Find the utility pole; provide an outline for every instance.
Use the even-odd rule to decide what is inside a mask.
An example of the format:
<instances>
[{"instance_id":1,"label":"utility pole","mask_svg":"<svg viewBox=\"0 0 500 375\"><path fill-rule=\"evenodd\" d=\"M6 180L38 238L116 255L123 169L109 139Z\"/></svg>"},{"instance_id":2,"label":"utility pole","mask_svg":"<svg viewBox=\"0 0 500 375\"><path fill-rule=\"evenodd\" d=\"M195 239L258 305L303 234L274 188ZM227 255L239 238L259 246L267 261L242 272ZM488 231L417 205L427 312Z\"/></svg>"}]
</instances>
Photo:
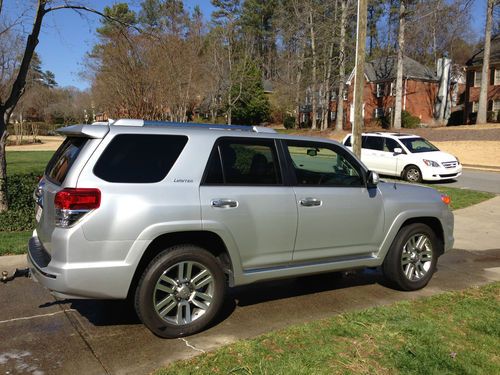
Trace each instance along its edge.
<instances>
[{"instance_id":1,"label":"utility pole","mask_svg":"<svg viewBox=\"0 0 500 375\"><path fill-rule=\"evenodd\" d=\"M356 57L355 66L354 91L354 122L352 126L353 151L356 156L361 157L361 143L362 139L361 135L364 127L363 110L364 71L365 62L367 18L367 0L358 0L357 19Z\"/></svg>"},{"instance_id":2,"label":"utility pole","mask_svg":"<svg viewBox=\"0 0 500 375\"><path fill-rule=\"evenodd\" d=\"M404 49L404 43L405 39L404 35L405 29L406 5L406 0L400 0L399 17L398 47L397 61L396 88L395 103L394 116L394 120L393 125L394 129L401 129L402 124L401 119L403 95L406 95L403 91L403 71Z\"/></svg>"}]
</instances>

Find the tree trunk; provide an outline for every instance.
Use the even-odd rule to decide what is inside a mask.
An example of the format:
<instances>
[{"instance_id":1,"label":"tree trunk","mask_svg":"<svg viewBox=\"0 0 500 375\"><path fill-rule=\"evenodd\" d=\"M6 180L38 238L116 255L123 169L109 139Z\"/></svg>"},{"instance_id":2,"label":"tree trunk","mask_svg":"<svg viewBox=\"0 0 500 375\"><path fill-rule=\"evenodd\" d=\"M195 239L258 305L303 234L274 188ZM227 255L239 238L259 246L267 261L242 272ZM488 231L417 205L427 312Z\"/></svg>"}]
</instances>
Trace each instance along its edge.
<instances>
[{"instance_id":1,"label":"tree trunk","mask_svg":"<svg viewBox=\"0 0 500 375\"><path fill-rule=\"evenodd\" d=\"M309 19L310 37L311 43L312 65L312 88L311 86L312 96L311 100L312 106L311 114L312 120L312 124L311 128L314 130L317 129L316 123L317 113L317 66L316 45L314 25L313 19L312 8L309 8Z\"/></svg>"},{"instance_id":2,"label":"tree trunk","mask_svg":"<svg viewBox=\"0 0 500 375\"><path fill-rule=\"evenodd\" d=\"M366 39L367 15L367 0L358 0L357 33L356 52L354 92L354 120L352 132L352 142L354 154L361 158L361 148L362 132L364 127L363 110L363 106L364 74L365 61Z\"/></svg>"},{"instance_id":3,"label":"tree trunk","mask_svg":"<svg viewBox=\"0 0 500 375\"><path fill-rule=\"evenodd\" d=\"M491 33L492 20L493 12L494 0L488 0L486 24L485 29L485 37L484 46L483 61L480 91L476 124L481 124L487 122L487 115L488 93L489 77L488 75L489 71L490 55Z\"/></svg>"},{"instance_id":4,"label":"tree trunk","mask_svg":"<svg viewBox=\"0 0 500 375\"><path fill-rule=\"evenodd\" d=\"M399 15L399 21L398 44L397 65L396 86L395 101L394 120L393 127L396 129L401 129L402 95L403 97L403 70L404 48L404 40L405 16L405 1L401 0L400 4Z\"/></svg>"},{"instance_id":5,"label":"tree trunk","mask_svg":"<svg viewBox=\"0 0 500 375\"><path fill-rule=\"evenodd\" d=\"M0 112L0 213L7 211L8 207L8 202L7 179L7 170L5 148L8 134L7 129L7 125L6 118L9 119L4 112Z\"/></svg>"},{"instance_id":6,"label":"tree trunk","mask_svg":"<svg viewBox=\"0 0 500 375\"><path fill-rule=\"evenodd\" d=\"M341 5L341 18L340 31L339 54L339 58L340 62L339 69L339 85L337 99L336 127L337 132L343 130L343 120L344 112L343 114L344 105L343 101L345 80L345 44L347 12L348 8L347 0L342 0Z\"/></svg>"}]
</instances>

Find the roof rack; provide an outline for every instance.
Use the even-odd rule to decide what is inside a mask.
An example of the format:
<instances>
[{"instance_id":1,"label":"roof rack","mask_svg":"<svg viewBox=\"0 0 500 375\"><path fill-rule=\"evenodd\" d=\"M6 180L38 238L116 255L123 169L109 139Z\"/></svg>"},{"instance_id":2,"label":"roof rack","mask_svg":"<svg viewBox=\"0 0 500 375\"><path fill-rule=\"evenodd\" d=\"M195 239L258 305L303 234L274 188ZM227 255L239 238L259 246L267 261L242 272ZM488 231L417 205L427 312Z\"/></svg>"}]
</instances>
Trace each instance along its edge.
<instances>
[{"instance_id":1,"label":"roof rack","mask_svg":"<svg viewBox=\"0 0 500 375\"><path fill-rule=\"evenodd\" d=\"M149 127L160 126L158 127L166 126L205 129L214 130L234 130L261 133L277 133L274 129L258 126L234 125L213 124L201 123L172 122L162 121L154 121L138 119L123 119L113 120L109 119L108 125L119 126L136 126Z\"/></svg>"}]
</instances>

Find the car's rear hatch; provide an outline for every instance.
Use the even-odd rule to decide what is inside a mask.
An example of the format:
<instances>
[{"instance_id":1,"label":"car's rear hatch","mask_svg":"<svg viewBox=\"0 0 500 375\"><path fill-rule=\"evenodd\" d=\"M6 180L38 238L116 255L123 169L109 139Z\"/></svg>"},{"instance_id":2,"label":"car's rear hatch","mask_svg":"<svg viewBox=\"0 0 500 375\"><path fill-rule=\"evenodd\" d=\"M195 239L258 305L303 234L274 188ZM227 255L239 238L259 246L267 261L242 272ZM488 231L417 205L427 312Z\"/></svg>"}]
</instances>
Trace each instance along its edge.
<instances>
[{"instance_id":1,"label":"car's rear hatch","mask_svg":"<svg viewBox=\"0 0 500 375\"><path fill-rule=\"evenodd\" d=\"M37 235L43 246L50 253L52 253L52 243L54 230L56 229L56 212L54 202L57 193L66 188L76 188L79 175L83 167L98 145L109 131L109 127L105 125L75 125L60 129L58 132L67 137L52 157L47 166L43 177L40 181L35 191L35 210Z\"/></svg>"}]
</instances>

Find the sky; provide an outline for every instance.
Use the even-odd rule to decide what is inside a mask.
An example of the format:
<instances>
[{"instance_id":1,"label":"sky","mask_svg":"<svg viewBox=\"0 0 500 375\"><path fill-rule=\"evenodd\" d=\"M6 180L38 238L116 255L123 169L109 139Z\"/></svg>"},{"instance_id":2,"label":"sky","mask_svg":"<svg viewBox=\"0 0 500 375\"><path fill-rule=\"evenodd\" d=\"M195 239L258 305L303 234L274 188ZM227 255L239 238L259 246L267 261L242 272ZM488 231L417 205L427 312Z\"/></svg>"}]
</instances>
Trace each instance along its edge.
<instances>
[{"instance_id":1,"label":"sky","mask_svg":"<svg viewBox=\"0 0 500 375\"><path fill-rule=\"evenodd\" d=\"M83 90L89 87L89 82L82 78L79 73L83 70L83 62L86 54L96 42L95 30L99 23L99 17L95 15L87 15L83 17L70 10L61 10L47 14L36 51L41 57L43 69L53 71L59 86L73 86ZM473 31L479 36L484 33L484 25L487 0L474 0L473 5L472 17ZM26 7L26 0L3 0L6 13L13 17ZM191 11L195 5L199 5L207 20L213 9L209 0L184 0L185 7ZM101 11L105 6L110 6L118 0L88 0L80 2ZM132 0L128 2L132 9L138 10L141 0ZM27 16L26 21L29 28L31 20Z\"/></svg>"}]
</instances>

